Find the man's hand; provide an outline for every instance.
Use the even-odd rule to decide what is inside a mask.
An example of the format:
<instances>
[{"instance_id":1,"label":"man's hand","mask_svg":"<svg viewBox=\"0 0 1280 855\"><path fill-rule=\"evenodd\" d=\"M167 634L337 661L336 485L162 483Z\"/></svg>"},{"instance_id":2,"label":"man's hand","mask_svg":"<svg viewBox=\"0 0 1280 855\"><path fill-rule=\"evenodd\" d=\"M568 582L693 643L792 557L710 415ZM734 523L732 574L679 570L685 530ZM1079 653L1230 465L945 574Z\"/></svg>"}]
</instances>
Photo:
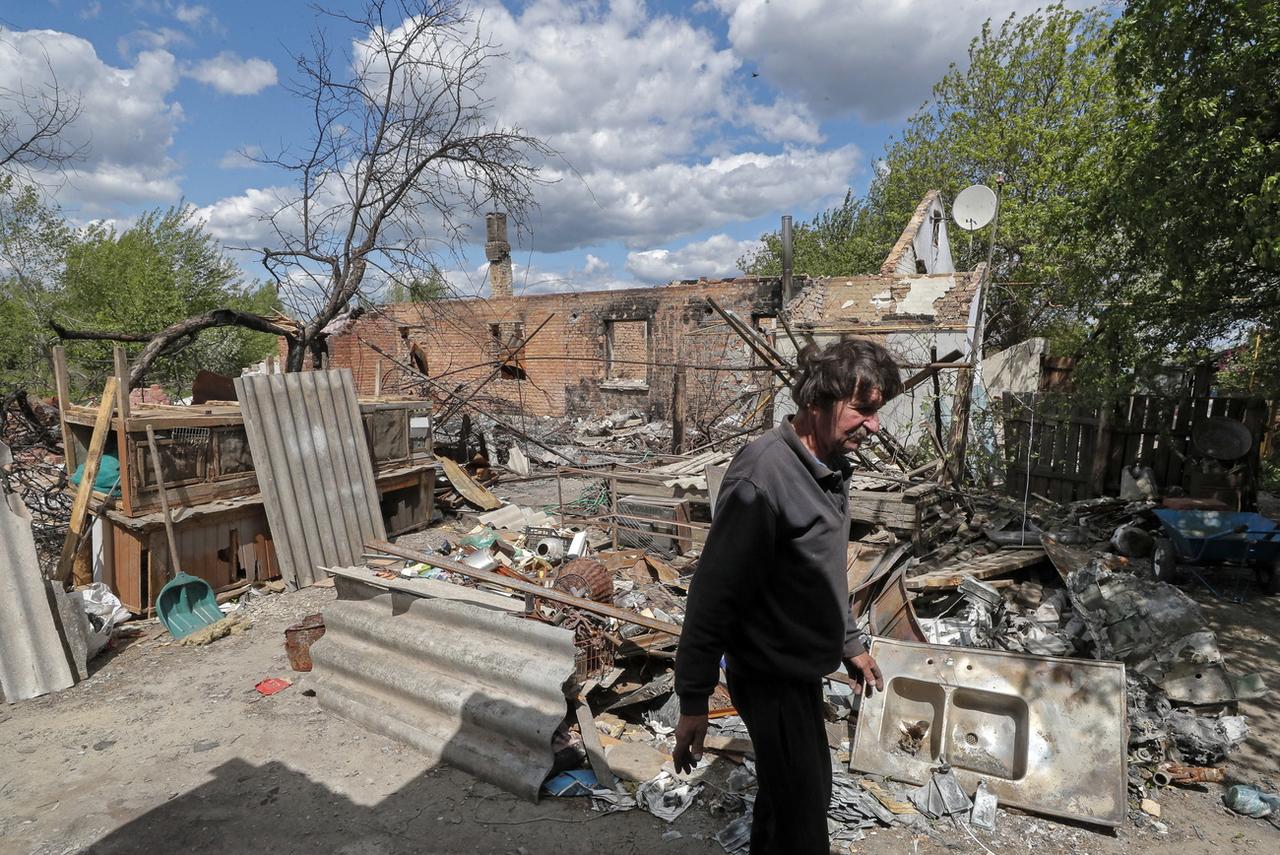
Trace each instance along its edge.
<instances>
[{"instance_id":1,"label":"man's hand","mask_svg":"<svg viewBox=\"0 0 1280 855\"><path fill-rule=\"evenodd\" d=\"M708 728L708 715L687 715L681 714L675 730L676 743L672 756L676 771L683 774L692 770L701 759L704 749L704 741Z\"/></svg>"},{"instance_id":2,"label":"man's hand","mask_svg":"<svg viewBox=\"0 0 1280 855\"><path fill-rule=\"evenodd\" d=\"M855 682L854 693L860 695L864 693L869 697L876 691L883 691L883 678L878 665L873 657L868 653L864 653L845 661L846 668Z\"/></svg>"}]
</instances>

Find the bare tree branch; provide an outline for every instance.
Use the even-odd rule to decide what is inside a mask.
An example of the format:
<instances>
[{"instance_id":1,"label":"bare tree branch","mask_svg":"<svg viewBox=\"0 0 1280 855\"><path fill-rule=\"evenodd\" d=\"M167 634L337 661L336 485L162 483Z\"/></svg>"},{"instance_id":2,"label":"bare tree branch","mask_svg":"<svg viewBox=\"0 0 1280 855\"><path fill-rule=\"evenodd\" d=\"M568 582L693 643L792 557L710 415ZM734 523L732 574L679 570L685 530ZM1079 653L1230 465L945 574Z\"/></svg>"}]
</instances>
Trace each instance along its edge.
<instances>
[{"instance_id":1,"label":"bare tree branch","mask_svg":"<svg viewBox=\"0 0 1280 855\"><path fill-rule=\"evenodd\" d=\"M82 158L87 150L87 143L76 145L67 140L64 131L80 116L81 104L79 95L67 92L60 85L47 52L43 59L48 71L48 80L31 88L23 81L16 88L0 87L0 172L18 175L31 183L36 173L51 169L60 170L71 162Z\"/></svg>"},{"instance_id":2,"label":"bare tree branch","mask_svg":"<svg viewBox=\"0 0 1280 855\"><path fill-rule=\"evenodd\" d=\"M313 120L308 140L296 155L285 152L262 161L295 174L297 194L263 215L275 234L275 246L253 249L276 282L291 311L306 321L286 360L287 370L300 370L308 352L324 353L329 324L382 279L428 278L439 271L441 252L459 253L466 233L486 205L501 207L518 225L526 220L539 179L535 160L553 153L544 143L516 128L495 126L489 115L492 106L483 95L485 68L497 55L461 0L367 0L359 13L318 9L334 23L356 29L355 39L334 39L332 43L352 46L346 55L336 56L324 31L313 36L310 55L295 57L298 77L289 90L309 103Z\"/></svg>"},{"instance_id":3,"label":"bare tree branch","mask_svg":"<svg viewBox=\"0 0 1280 855\"><path fill-rule=\"evenodd\" d=\"M235 326L283 337L292 349L300 334L300 325L285 318L271 318L230 308L222 308L185 319L155 333L135 333L88 330L71 330L51 320L50 325L61 340L115 341L120 342L147 343L132 365L129 381L130 388L139 385L156 359L175 352L190 343L200 331L218 327Z\"/></svg>"}]
</instances>

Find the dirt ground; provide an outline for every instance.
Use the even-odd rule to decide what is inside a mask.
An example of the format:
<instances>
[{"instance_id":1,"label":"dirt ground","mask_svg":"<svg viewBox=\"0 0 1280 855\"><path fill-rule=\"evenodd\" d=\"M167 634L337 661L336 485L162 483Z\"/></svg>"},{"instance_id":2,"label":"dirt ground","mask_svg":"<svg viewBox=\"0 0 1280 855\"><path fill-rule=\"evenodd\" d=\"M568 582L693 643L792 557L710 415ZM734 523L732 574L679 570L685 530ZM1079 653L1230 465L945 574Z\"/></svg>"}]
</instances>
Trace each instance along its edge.
<instances>
[{"instance_id":1,"label":"dirt ground","mask_svg":"<svg viewBox=\"0 0 1280 855\"><path fill-rule=\"evenodd\" d=\"M527 803L447 766L431 767L419 753L323 712L307 690L309 675L290 672L283 648L283 629L333 600L333 590L320 588L270 597L254 605L252 629L201 648L178 647L152 622L145 638L128 642L93 662L91 679L59 694L0 708L0 855L157 852L228 853L341 853L345 855L390 855L394 853L719 853L712 835L728 821L696 806L670 826L641 811L607 815L592 813L584 799L545 799L538 805ZM854 851L896 854L957 852L1135 853L1280 852L1280 832L1263 821L1240 818L1223 810L1219 785L1196 789L1170 789L1159 795L1166 831L1129 824L1113 833L1002 810L995 834L979 832L980 843L958 828L927 838L898 828L871 833ZM1260 671L1269 686L1280 687L1280 597L1264 597L1255 590L1244 605L1218 601L1198 593L1234 671ZM1280 710L1270 699L1243 705L1254 733L1230 765L1233 781L1276 781ZM261 697L253 686L266 677L288 677L294 684L275 696Z\"/></svg>"}]
</instances>

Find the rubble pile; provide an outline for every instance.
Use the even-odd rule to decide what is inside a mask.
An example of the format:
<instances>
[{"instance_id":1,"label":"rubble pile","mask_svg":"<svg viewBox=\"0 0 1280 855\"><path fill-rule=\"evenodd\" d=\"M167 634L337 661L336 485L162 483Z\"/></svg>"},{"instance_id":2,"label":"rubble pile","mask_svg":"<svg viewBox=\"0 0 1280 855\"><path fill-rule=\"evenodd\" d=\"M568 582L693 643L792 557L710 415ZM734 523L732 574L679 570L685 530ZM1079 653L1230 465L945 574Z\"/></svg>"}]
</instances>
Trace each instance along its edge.
<instances>
[{"instance_id":1,"label":"rubble pile","mask_svg":"<svg viewBox=\"0 0 1280 855\"><path fill-rule=\"evenodd\" d=\"M67 484L56 408L31 398L20 388L9 393L0 402L0 441L8 451L0 451L0 483L5 493L17 496L31 513L32 531L42 568L47 570L57 559L71 514L72 499L61 489Z\"/></svg>"},{"instance_id":2,"label":"rubble pile","mask_svg":"<svg viewBox=\"0 0 1280 855\"><path fill-rule=\"evenodd\" d=\"M1222 782L1224 763L1249 732L1246 718L1231 713L1234 702L1265 691L1257 679L1231 674L1195 601L1175 586L1154 578L1151 556L1160 531L1151 499L1096 499L1059 507L1040 502L1026 509L1010 498L952 493L932 503L924 518L931 535L923 539L904 522L876 525L850 547L850 590L871 589L872 595L854 606L865 631L882 635L888 626L876 613L888 590L911 591L897 608L909 615L890 634L944 648L1003 651L1056 661L1066 656L1125 664L1125 691L1115 710L1127 712L1127 781L1130 823L1166 828L1149 813L1163 787ZM556 740L562 750L545 792L589 797L596 811L646 810L671 822L696 802L726 819L717 839L726 852L746 852L756 782L749 736L723 686L711 700L712 717L704 761L688 775L677 774L670 759L678 713L672 666L689 583L697 568L697 543L669 552L613 540L620 533L517 505L477 516L480 524L439 545L440 556L622 609L671 626L667 634L585 609L529 598L524 617L572 630L578 652L576 681L597 734L583 734L584 721L569 713ZM834 773L829 822L833 846L851 847L875 827L910 826L915 832L954 842L957 821L968 831L994 828L998 800L982 780L967 789L944 759L924 783L905 784L874 772L849 769L859 705L848 685L830 678L825 685ZM881 497L926 495L903 467L912 462L877 456L880 472L895 467L908 483L864 483L868 493ZM645 435L650 426L633 417L577 425L588 435L624 439ZM603 480L560 509L583 518L606 512L612 495ZM706 461L694 455L645 469L673 490ZM895 750L925 757L931 734L927 722L902 721ZM424 562L394 572L475 586L478 582ZM609 769L603 776L583 746L598 738Z\"/></svg>"}]
</instances>

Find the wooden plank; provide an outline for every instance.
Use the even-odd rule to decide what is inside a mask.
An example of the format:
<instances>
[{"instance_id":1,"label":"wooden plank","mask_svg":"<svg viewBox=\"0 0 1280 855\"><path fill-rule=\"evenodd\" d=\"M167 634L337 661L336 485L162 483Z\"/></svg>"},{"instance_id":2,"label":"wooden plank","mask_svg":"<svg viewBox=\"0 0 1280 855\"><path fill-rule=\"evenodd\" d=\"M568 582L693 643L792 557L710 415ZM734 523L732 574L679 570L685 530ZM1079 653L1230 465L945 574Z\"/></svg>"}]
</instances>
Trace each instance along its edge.
<instances>
[{"instance_id":1,"label":"wooden plank","mask_svg":"<svg viewBox=\"0 0 1280 855\"><path fill-rule=\"evenodd\" d=\"M1002 575L1031 566L1045 559L1045 550L1038 548L1025 549L1003 549L975 559L957 562L922 575L907 578L906 585L909 590L950 590L958 587L966 576L981 580Z\"/></svg>"},{"instance_id":2,"label":"wooden plank","mask_svg":"<svg viewBox=\"0 0 1280 855\"><path fill-rule=\"evenodd\" d=\"M149 534L147 551L148 557L146 599L145 605L148 609L152 609L160 591L174 575L175 570L171 565L169 554L165 542L165 534L160 530L154 530Z\"/></svg>"},{"instance_id":3,"label":"wooden plank","mask_svg":"<svg viewBox=\"0 0 1280 855\"><path fill-rule=\"evenodd\" d=\"M1044 418L1046 407L1046 396L1037 394L1034 398L1039 422L1036 426L1035 450L1033 460L1037 467L1047 467L1049 472L1053 473L1053 446L1057 424ZM1033 477L1031 491L1047 496L1053 488L1049 476Z\"/></svg>"},{"instance_id":4,"label":"wooden plank","mask_svg":"<svg viewBox=\"0 0 1280 855\"><path fill-rule=\"evenodd\" d=\"M488 511L499 509L503 505L499 499L472 478L454 461L446 457L438 457L438 461L442 466L444 473L454 489L472 504L482 510Z\"/></svg>"},{"instance_id":5,"label":"wooden plank","mask_svg":"<svg viewBox=\"0 0 1280 855\"><path fill-rule=\"evenodd\" d=\"M1081 474L1081 466L1079 452L1081 443L1080 438L1084 426L1072 421L1067 425L1064 438L1063 457L1063 471L1069 473L1078 479ZM1066 504L1073 501L1077 498L1075 486L1078 482L1062 478L1059 482L1061 501Z\"/></svg>"},{"instance_id":6,"label":"wooden plank","mask_svg":"<svg viewBox=\"0 0 1280 855\"><path fill-rule=\"evenodd\" d=\"M1169 467L1166 473L1166 480L1162 486L1165 490L1170 486L1184 486L1185 461L1190 443L1190 432L1192 404L1189 398L1182 397L1174 400L1174 414L1171 429L1171 451Z\"/></svg>"},{"instance_id":7,"label":"wooden plank","mask_svg":"<svg viewBox=\"0 0 1280 855\"><path fill-rule=\"evenodd\" d=\"M93 494L93 483L97 477L102 455L110 428L111 418L116 405L117 384L115 378L108 378L99 407L85 461L82 476L73 501L69 526L61 554L53 578L59 582L65 582L70 575L74 558L83 534L90 500Z\"/></svg>"},{"instance_id":8,"label":"wooden plank","mask_svg":"<svg viewBox=\"0 0 1280 855\"><path fill-rule=\"evenodd\" d=\"M68 475L73 473L77 464L74 439L67 416L70 406L69 377L66 361L65 348L60 344L52 349L51 361L59 412L59 420L63 443L65 468Z\"/></svg>"},{"instance_id":9,"label":"wooden plank","mask_svg":"<svg viewBox=\"0 0 1280 855\"><path fill-rule=\"evenodd\" d=\"M1156 404L1152 424L1155 431L1150 465L1155 475L1157 483L1162 489L1168 482L1168 473L1171 459L1172 431L1175 403L1171 398L1158 398Z\"/></svg>"},{"instance_id":10,"label":"wooden plank","mask_svg":"<svg viewBox=\"0 0 1280 855\"><path fill-rule=\"evenodd\" d=\"M117 424L117 454L119 458L120 472L121 506L125 514L132 514L134 489L131 474L132 467L129 460L128 427L128 419L130 411L129 392L129 370L127 357L123 348L116 345L113 349L113 361L116 383L117 409L119 418Z\"/></svg>"}]
</instances>

